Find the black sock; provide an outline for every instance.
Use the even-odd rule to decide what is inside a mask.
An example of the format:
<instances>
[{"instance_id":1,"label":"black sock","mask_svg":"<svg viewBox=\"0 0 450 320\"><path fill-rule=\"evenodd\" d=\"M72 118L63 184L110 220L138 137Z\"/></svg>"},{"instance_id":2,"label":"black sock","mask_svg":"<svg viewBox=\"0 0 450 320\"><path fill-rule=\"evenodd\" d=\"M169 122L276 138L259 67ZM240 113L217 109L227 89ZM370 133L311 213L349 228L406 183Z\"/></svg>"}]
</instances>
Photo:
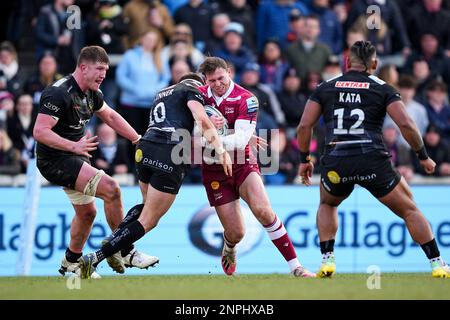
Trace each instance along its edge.
<instances>
[{"instance_id":1,"label":"black sock","mask_svg":"<svg viewBox=\"0 0 450 320\"><path fill-rule=\"evenodd\" d=\"M326 241L320 242L320 245L321 253L324 254L328 252L334 252L334 249L335 239L331 239Z\"/></svg>"},{"instance_id":2,"label":"black sock","mask_svg":"<svg viewBox=\"0 0 450 320\"><path fill-rule=\"evenodd\" d=\"M132 245L136 241L143 237L145 234L145 229L139 221L134 221L121 229L117 229L113 234L113 235L106 244L104 244L100 250L96 251L96 255L99 262L107 257L111 256L117 252Z\"/></svg>"},{"instance_id":3,"label":"black sock","mask_svg":"<svg viewBox=\"0 0 450 320\"><path fill-rule=\"evenodd\" d=\"M67 261L72 263L76 263L78 260L82 255L82 253L76 253L72 252L69 248L67 248L65 254L66 259Z\"/></svg>"},{"instance_id":4,"label":"black sock","mask_svg":"<svg viewBox=\"0 0 450 320\"><path fill-rule=\"evenodd\" d=\"M129 210L121 223L119 224L118 229L124 227L130 223L138 219L139 218L144 206L144 204L140 204L136 205Z\"/></svg>"},{"instance_id":5,"label":"black sock","mask_svg":"<svg viewBox=\"0 0 450 320\"><path fill-rule=\"evenodd\" d=\"M431 259L439 257L440 255L439 248L438 250L437 244L434 238L432 240L426 243L422 244L421 243L421 247L425 253L428 259Z\"/></svg>"},{"instance_id":6,"label":"black sock","mask_svg":"<svg viewBox=\"0 0 450 320\"><path fill-rule=\"evenodd\" d=\"M138 204L131 208L121 223L119 224L118 229L124 228L127 225L132 222L137 220L139 218L144 206L144 204ZM124 257L130 253L134 248L133 244L130 245L130 246L122 250L121 251L121 256Z\"/></svg>"}]
</instances>

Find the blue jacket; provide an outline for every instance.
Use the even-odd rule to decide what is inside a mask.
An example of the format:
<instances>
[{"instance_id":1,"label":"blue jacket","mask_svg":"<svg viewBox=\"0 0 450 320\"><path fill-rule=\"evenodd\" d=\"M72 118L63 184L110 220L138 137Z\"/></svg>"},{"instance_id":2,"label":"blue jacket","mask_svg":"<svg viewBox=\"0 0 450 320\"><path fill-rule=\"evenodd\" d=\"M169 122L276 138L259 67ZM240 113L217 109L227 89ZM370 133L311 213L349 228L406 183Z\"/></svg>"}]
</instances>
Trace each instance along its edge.
<instances>
[{"instance_id":1,"label":"blue jacket","mask_svg":"<svg viewBox=\"0 0 450 320\"><path fill-rule=\"evenodd\" d=\"M309 11L306 6L298 2L287 5L280 5L274 0L261 1L259 6L256 19L257 27L256 26L257 34L257 40L258 50L261 51L265 41L269 38L277 38L282 48L285 49L287 44L287 35L289 31L289 14L292 9L296 8L300 10L303 15L308 15Z\"/></svg>"},{"instance_id":2,"label":"blue jacket","mask_svg":"<svg viewBox=\"0 0 450 320\"><path fill-rule=\"evenodd\" d=\"M240 78L245 66L248 62L255 62L256 58L250 50L243 45L236 53L231 53L223 45L221 49L214 52L214 56L217 56L223 59L232 63L235 69L235 82L238 83L240 82Z\"/></svg>"},{"instance_id":3,"label":"blue jacket","mask_svg":"<svg viewBox=\"0 0 450 320\"><path fill-rule=\"evenodd\" d=\"M327 8L322 8L311 6L311 12L318 16L320 20L320 32L319 39L322 43L326 44L335 55L342 53L343 49L343 29L335 13L331 10Z\"/></svg>"},{"instance_id":4,"label":"blue jacket","mask_svg":"<svg viewBox=\"0 0 450 320\"><path fill-rule=\"evenodd\" d=\"M153 58L150 54L146 54L141 46L126 51L117 68L116 75L116 81L122 91L120 98L120 103L126 105L144 108L149 108L157 92L169 84L170 77L170 71L168 61L162 61L163 67L161 74L158 70L153 62Z\"/></svg>"}]
</instances>

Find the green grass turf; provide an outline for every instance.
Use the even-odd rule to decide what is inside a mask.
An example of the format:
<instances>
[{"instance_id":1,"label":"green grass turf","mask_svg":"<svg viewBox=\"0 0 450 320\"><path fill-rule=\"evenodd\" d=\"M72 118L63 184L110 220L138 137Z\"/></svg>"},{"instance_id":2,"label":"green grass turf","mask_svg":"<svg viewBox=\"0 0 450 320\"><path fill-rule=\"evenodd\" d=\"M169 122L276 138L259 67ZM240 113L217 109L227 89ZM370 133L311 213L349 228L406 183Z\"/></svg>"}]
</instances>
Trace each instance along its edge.
<instances>
[{"instance_id":1,"label":"green grass turf","mask_svg":"<svg viewBox=\"0 0 450 320\"><path fill-rule=\"evenodd\" d=\"M366 284L369 274L339 274L331 279L301 279L286 275L271 274L265 275L241 275L230 277L219 275L146 276L118 276L104 277L99 280L81 280L80 289L69 290L66 285L67 278L57 277L0 277L0 299L165 299L169 300L186 299L199 299L203 300L216 299L230 299L234 300L257 299L283 300L324 299L450 299L450 279L433 279L429 273L393 273L381 275L381 289L375 290L369 290Z\"/></svg>"}]
</instances>

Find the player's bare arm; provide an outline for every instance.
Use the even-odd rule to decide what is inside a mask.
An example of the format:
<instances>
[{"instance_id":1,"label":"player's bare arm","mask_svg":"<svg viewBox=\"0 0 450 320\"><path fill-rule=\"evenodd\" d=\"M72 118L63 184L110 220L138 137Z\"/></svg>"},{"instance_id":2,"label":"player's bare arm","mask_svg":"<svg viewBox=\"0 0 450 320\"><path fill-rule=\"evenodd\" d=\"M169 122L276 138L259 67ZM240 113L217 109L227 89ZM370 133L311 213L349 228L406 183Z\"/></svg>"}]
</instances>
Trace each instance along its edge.
<instances>
[{"instance_id":1,"label":"player's bare arm","mask_svg":"<svg viewBox=\"0 0 450 320\"><path fill-rule=\"evenodd\" d=\"M322 112L322 108L320 104L312 100L308 100L303 114L300 122L297 128L297 138L302 159L299 169L298 174L302 178L302 183L308 186L311 185L311 178L314 167L313 163L309 159L309 149L314 127L318 121L320 117Z\"/></svg>"},{"instance_id":2,"label":"player's bare arm","mask_svg":"<svg viewBox=\"0 0 450 320\"><path fill-rule=\"evenodd\" d=\"M88 152L93 151L97 148L98 142L95 141L97 136L91 137L89 133L84 136L78 141L72 141L64 138L59 135L51 129L57 124L58 120L51 116L45 114L39 113L37 117L33 133L34 138L39 142L53 148L60 150L71 152L75 154L82 155L90 158L91 156Z\"/></svg>"},{"instance_id":3,"label":"player's bare arm","mask_svg":"<svg viewBox=\"0 0 450 320\"><path fill-rule=\"evenodd\" d=\"M130 141L134 144L138 142L141 137L127 121L118 113L110 107L108 105L105 101L103 107L96 113L98 117L116 131L120 135L124 137Z\"/></svg>"},{"instance_id":4,"label":"player's bare arm","mask_svg":"<svg viewBox=\"0 0 450 320\"><path fill-rule=\"evenodd\" d=\"M412 148L417 154L419 158L421 165L428 174L432 174L435 170L436 165L434 161L427 156L424 146L423 140L417 127L415 123L408 114L402 101L396 101L387 106L387 111L390 116L400 129L402 135Z\"/></svg>"},{"instance_id":5,"label":"player's bare arm","mask_svg":"<svg viewBox=\"0 0 450 320\"><path fill-rule=\"evenodd\" d=\"M189 100L187 105L191 111L196 122L199 128L202 128L202 132L203 136L207 139L208 143L212 145L219 156L219 161L222 165L224 169L225 175L232 176L232 164L231 159L229 155L223 147L223 143L219 136L215 127L211 121L206 113L202 104L194 100Z\"/></svg>"}]
</instances>

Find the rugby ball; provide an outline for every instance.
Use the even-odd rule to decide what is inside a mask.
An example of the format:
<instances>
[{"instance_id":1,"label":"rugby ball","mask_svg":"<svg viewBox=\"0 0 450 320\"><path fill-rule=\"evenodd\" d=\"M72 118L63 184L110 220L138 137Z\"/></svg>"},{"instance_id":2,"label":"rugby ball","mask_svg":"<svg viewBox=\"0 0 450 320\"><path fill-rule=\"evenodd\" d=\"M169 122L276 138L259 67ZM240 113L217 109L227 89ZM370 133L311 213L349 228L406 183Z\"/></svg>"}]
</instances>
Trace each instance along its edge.
<instances>
[{"instance_id":1,"label":"rugby ball","mask_svg":"<svg viewBox=\"0 0 450 320\"><path fill-rule=\"evenodd\" d=\"M225 118L221 112L216 108L210 105L206 105L205 108L205 112L207 113L208 117L215 115L219 117L223 117L225 119L225 123L223 127L219 129L217 129L219 136L226 136L228 132L228 124Z\"/></svg>"}]
</instances>

